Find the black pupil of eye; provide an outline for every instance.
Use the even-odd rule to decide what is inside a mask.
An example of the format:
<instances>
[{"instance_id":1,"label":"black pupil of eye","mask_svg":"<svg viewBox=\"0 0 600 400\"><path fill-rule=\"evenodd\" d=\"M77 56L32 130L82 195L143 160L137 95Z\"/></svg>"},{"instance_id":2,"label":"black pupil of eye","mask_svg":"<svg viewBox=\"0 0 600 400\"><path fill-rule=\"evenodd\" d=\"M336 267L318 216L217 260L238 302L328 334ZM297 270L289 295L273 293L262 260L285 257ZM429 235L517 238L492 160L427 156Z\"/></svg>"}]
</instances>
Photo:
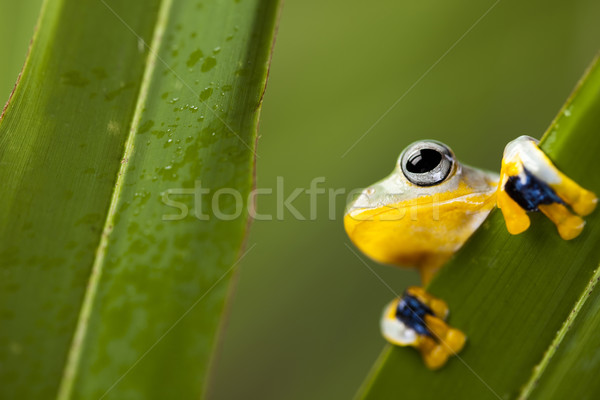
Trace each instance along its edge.
<instances>
[{"instance_id":1,"label":"black pupil of eye","mask_svg":"<svg viewBox=\"0 0 600 400\"><path fill-rule=\"evenodd\" d=\"M436 150L430 149L420 149L418 153L413 154L408 161L406 167L407 170L412 173L424 173L428 172L432 170L439 165L442 159L442 154Z\"/></svg>"}]
</instances>

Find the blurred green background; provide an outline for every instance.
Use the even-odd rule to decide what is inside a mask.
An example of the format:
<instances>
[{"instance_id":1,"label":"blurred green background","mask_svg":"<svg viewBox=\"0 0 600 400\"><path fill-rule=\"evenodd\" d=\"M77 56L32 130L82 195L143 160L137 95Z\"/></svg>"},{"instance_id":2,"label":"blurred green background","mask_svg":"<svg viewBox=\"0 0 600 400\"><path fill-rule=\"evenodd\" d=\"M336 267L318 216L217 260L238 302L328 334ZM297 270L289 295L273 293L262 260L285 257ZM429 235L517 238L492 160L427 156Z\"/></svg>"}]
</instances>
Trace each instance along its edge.
<instances>
[{"instance_id":1,"label":"blurred green background","mask_svg":"<svg viewBox=\"0 0 600 400\"><path fill-rule=\"evenodd\" d=\"M600 4L597 0L561 1L425 1L419 2L397 1L287 0L284 5L261 122L257 167L257 188L273 188L273 194L258 196L258 213L273 215L273 221L254 221L247 245L257 244L241 265L218 358L211 393L211 399L347 399L353 396L384 344L378 333L379 313L393 295L348 249L342 222L345 195L334 198L335 212L330 219L330 193L318 196L315 219L310 220L308 195L302 194L292 203L306 219L301 220L285 210L282 220L277 218L277 177L283 177L283 192L286 197L296 188L308 188L314 177L327 179L319 187L346 190L368 185L388 174L404 146L417 139L432 138L447 142L463 162L495 170L499 168L503 146L520 133L540 137L600 47ZM0 1L0 98L6 101L24 60L41 0ZM398 292L419 280L414 272L368 263ZM401 97L397 105L354 146L357 140ZM471 29L440 61L442 55ZM476 26L472 25L489 10Z\"/></svg>"}]
</instances>

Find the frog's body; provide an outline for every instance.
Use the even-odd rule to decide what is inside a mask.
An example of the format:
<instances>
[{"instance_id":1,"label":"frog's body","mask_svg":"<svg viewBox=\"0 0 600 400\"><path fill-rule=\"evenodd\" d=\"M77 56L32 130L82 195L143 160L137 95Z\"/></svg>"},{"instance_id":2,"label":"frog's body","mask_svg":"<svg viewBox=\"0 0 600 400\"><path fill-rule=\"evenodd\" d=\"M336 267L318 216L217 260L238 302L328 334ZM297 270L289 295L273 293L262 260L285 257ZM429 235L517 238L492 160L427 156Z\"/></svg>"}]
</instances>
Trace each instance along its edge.
<instances>
[{"instance_id":1,"label":"frog's body","mask_svg":"<svg viewBox=\"0 0 600 400\"><path fill-rule=\"evenodd\" d=\"M530 137L522 136L509 143L505 149L500 175L459 164L450 149L442 143L431 141L416 142L406 148L391 175L366 189L349 205L344 218L345 229L354 244L369 257L381 263L415 267L420 270L424 283L428 282L442 265L456 252L480 225L496 205L502 210L508 230L512 234L521 233L529 227L528 211L541 211L556 224L559 234L566 240L575 238L583 229L584 221L579 217L592 213L598 199L593 193L582 188L558 170ZM443 302L417 288L409 288L402 299L396 299L386 307L382 320L382 331L387 340L396 345L409 345L419 348L427 365L431 368L437 368L444 364L449 355L460 351L464 343L465 334L444 324L448 309ZM417 319L410 317L406 310L413 312ZM410 305L420 303L417 310ZM419 312L424 313L420 321ZM424 333L423 327L430 329Z\"/></svg>"},{"instance_id":2,"label":"frog's body","mask_svg":"<svg viewBox=\"0 0 600 400\"><path fill-rule=\"evenodd\" d=\"M496 191L499 178L497 174L476 169L454 162L445 180L438 185L420 186L409 181L403 172L401 165L404 152L395 169L388 177L364 190L349 207L344 219L346 232L357 247L371 258L381 263L406 266L414 266L420 269L425 283L446 260L460 248L465 241L484 220L495 205ZM441 145L436 142L428 141L435 145ZM448 156L453 158L451 151Z\"/></svg>"}]
</instances>

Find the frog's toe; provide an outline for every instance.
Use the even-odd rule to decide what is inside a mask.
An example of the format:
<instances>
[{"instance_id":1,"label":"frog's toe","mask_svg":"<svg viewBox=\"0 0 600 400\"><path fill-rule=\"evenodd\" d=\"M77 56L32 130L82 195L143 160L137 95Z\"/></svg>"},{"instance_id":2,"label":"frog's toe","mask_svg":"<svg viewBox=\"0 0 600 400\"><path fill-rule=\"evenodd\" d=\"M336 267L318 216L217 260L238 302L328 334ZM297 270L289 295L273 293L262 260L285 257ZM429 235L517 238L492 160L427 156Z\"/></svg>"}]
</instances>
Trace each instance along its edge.
<instances>
[{"instance_id":1,"label":"frog's toe","mask_svg":"<svg viewBox=\"0 0 600 400\"><path fill-rule=\"evenodd\" d=\"M571 213L564 205L556 203L547 205L540 205L539 208L556 226L560 236L565 240L571 240L578 236L582 231L586 222L578 216Z\"/></svg>"},{"instance_id":2,"label":"frog's toe","mask_svg":"<svg viewBox=\"0 0 600 400\"><path fill-rule=\"evenodd\" d=\"M428 347L421 350L422 358L425 364L429 369L434 370L438 369L445 365L450 355L446 348L445 349L443 345L435 343Z\"/></svg>"},{"instance_id":3,"label":"frog's toe","mask_svg":"<svg viewBox=\"0 0 600 400\"><path fill-rule=\"evenodd\" d=\"M447 333L445 338L444 343L449 349L451 353L455 354L459 352L463 349L466 342L466 335L461 331L457 329L450 328Z\"/></svg>"},{"instance_id":4,"label":"frog's toe","mask_svg":"<svg viewBox=\"0 0 600 400\"><path fill-rule=\"evenodd\" d=\"M449 310L448 306L446 302L440 299L435 298L430 302L430 306L434 314L439 318L445 320L449 314Z\"/></svg>"},{"instance_id":5,"label":"frog's toe","mask_svg":"<svg viewBox=\"0 0 600 400\"><path fill-rule=\"evenodd\" d=\"M503 214L503 215L507 229L513 235L519 234L527 230L530 225L530 219L524 209L519 206L504 190L500 190L497 195L497 203Z\"/></svg>"},{"instance_id":6,"label":"frog's toe","mask_svg":"<svg viewBox=\"0 0 600 400\"><path fill-rule=\"evenodd\" d=\"M557 170L557 174L559 177L559 182L550 185L556 192L561 199L571 207L574 212L581 216L589 215L596 207L598 200L597 196L592 192L583 188L561 172Z\"/></svg>"},{"instance_id":7,"label":"frog's toe","mask_svg":"<svg viewBox=\"0 0 600 400\"><path fill-rule=\"evenodd\" d=\"M431 337L423 337L420 339L418 347L421 353L424 362L428 368L433 370L438 369L444 365L450 356L455 355L462 350L466 341L466 336L460 331L449 327L443 338L438 336L435 340Z\"/></svg>"},{"instance_id":8,"label":"frog's toe","mask_svg":"<svg viewBox=\"0 0 600 400\"><path fill-rule=\"evenodd\" d=\"M461 351L466 341L466 337L464 333L459 330L449 326L442 319L429 315L425 315L425 321L429 330L441 345L451 354L455 354Z\"/></svg>"},{"instance_id":9,"label":"frog's toe","mask_svg":"<svg viewBox=\"0 0 600 400\"><path fill-rule=\"evenodd\" d=\"M575 212L582 216L586 216L593 212L596 207L598 200L597 196L592 192L584 189L584 190L580 195L578 199L572 206Z\"/></svg>"}]
</instances>

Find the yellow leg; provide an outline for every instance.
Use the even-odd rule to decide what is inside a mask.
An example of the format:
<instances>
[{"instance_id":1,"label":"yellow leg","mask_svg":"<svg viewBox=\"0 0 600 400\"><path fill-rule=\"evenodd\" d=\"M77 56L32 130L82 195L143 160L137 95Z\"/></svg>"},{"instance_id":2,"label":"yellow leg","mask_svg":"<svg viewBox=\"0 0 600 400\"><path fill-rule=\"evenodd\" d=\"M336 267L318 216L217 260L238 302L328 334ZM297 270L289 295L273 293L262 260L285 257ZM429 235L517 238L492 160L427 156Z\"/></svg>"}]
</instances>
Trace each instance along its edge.
<instances>
[{"instance_id":1,"label":"yellow leg","mask_svg":"<svg viewBox=\"0 0 600 400\"><path fill-rule=\"evenodd\" d=\"M423 285L427 285L431 280L454 253L454 252L440 252L429 254L425 257L424 257L420 263L419 271L421 276L421 280Z\"/></svg>"},{"instance_id":2,"label":"yellow leg","mask_svg":"<svg viewBox=\"0 0 600 400\"><path fill-rule=\"evenodd\" d=\"M566 203L572 208L574 212L581 216L585 216L591 213L595 208L598 200L594 193L583 188L559 170L550 159L537 145L534 141L528 140L526 145L520 150L525 154L527 159L536 164L538 170L544 171L544 175L550 176L554 175L554 178L546 182L557 194ZM520 155L517 160L510 160L520 162L521 160ZM529 167L525 164L525 168Z\"/></svg>"},{"instance_id":3,"label":"yellow leg","mask_svg":"<svg viewBox=\"0 0 600 400\"><path fill-rule=\"evenodd\" d=\"M515 235L526 231L530 225L530 219L526 213L503 189L498 191L497 198L497 202L498 208L500 208L504 217L507 229L511 234Z\"/></svg>"},{"instance_id":4,"label":"yellow leg","mask_svg":"<svg viewBox=\"0 0 600 400\"><path fill-rule=\"evenodd\" d=\"M437 273L439 271L439 267L437 267L433 268L425 266L427 267L423 267L419 268L419 272L421 277L421 281L423 285L427 285L433 278Z\"/></svg>"},{"instance_id":5,"label":"yellow leg","mask_svg":"<svg viewBox=\"0 0 600 400\"><path fill-rule=\"evenodd\" d=\"M525 210L524 210L505 192L504 188L509 176L516 176L523 171L522 163L519 158L512 160L503 160L501 169L501 173L497 191L497 205L502 211L507 229L513 235L519 234L527 230L530 225L530 220Z\"/></svg>"},{"instance_id":6,"label":"yellow leg","mask_svg":"<svg viewBox=\"0 0 600 400\"><path fill-rule=\"evenodd\" d=\"M451 355L456 355L464 346L466 339L465 335L461 332L448 326L443 320L428 315L426 318L426 324L436 338L435 339L428 336L422 336L415 345L421 353L424 362L428 368L434 370L443 366Z\"/></svg>"},{"instance_id":7,"label":"yellow leg","mask_svg":"<svg viewBox=\"0 0 600 400\"><path fill-rule=\"evenodd\" d=\"M571 213L564 205L556 203L548 205L540 205L539 208L556 226L561 237L565 240L570 240L578 236L584 228L585 222L579 217Z\"/></svg>"},{"instance_id":8,"label":"yellow leg","mask_svg":"<svg viewBox=\"0 0 600 400\"><path fill-rule=\"evenodd\" d=\"M421 337L417 346L422 356L422 358L425 364L429 369L434 370L441 368L447 361L449 357L449 353L439 344L430 337L424 336L426 337Z\"/></svg>"},{"instance_id":9,"label":"yellow leg","mask_svg":"<svg viewBox=\"0 0 600 400\"><path fill-rule=\"evenodd\" d=\"M455 354L461 351L466 341L466 336L460 331L450 327L441 319L430 315L426 315L425 322L427 326L445 350L451 354Z\"/></svg>"},{"instance_id":10,"label":"yellow leg","mask_svg":"<svg viewBox=\"0 0 600 400\"><path fill-rule=\"evenodd\" d=\"M581 216L585 216L591 213L596 207L598 200L594 193L583 188L561 172L557 170L557 172L561 179L561 183L550 185L555 191L566 203L570 205L574 212Z\"/></svg>"},{"instance_id":11,"label":"yellow leg","mask_svg":"<svg viewBox=\"0 0 600 400\"><path fill-rule=\"evenodd\" d=\"M559 170L538 146L536 141L528 137L520 137L509 143L505 149L501 172L501 180L498 189L497 204L502 210L509 232L514 234L519 233L527 229L530 223L525 211L514 201L507 194L503 189L507 181L508 177L517 176L526 169L535 175L537 179L552 188L565 204L571 208L573 212L581 216L589 215L595 208L598 200L594 193L583 188ZM541 205L537 207L556 225L561 237L567 240L577 237L583 229L584 221L577 216L573 215L565 205L554 203L550 205Z\"/></svg>"}]
</instances>

